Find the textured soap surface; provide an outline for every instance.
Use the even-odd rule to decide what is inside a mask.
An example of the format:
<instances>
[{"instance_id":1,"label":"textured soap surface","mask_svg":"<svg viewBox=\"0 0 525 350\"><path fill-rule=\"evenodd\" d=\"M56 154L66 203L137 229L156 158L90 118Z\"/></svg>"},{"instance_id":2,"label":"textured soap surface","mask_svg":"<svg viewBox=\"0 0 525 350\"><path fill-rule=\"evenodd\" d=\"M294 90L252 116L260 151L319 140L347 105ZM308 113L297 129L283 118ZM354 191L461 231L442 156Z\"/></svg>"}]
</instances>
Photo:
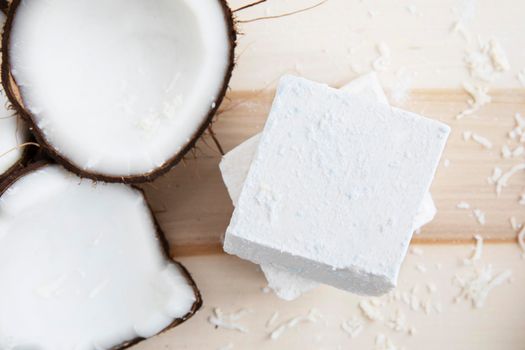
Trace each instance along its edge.
<instances>
[{"instance_id":1,"label":"textured soap surface","mask_svg":"<svg viewBox=\"0 0 525 350\"><path fill-rule=\"evenodd\" d=\"M220 168L223 179L234 206L236 205L259 142L262 133L259 133L239 145L223 156L220 164ZM317 287L318 283L290 273L288 271L269 265L261 265L261 268L268 282L268 287L272 289L279 298L286 300L292 300L309 291ZM387 98L374 71L363 75L353 80L341 88L341 90L379 103L388 104ZM437 211L430 193L426 193L413 224L414 230L418 229L429 222L433 219Z\"/></svg>"},{"instance_id":2,"label":"textured soap surface","mask_svg":"<svg viewBox=\"0 0 525 350\"><path fill-rule=\"evenodd\" d=\"M438 122L345 93L299 78L287 76L282 79L257 152L226 235L224 247L226 251L260 264L268 263L304 277L358 293L375 295L383 293L393 287L411 236L414 219L430 184L449 131L448 127Z\"/></svg>"}]
</instances>

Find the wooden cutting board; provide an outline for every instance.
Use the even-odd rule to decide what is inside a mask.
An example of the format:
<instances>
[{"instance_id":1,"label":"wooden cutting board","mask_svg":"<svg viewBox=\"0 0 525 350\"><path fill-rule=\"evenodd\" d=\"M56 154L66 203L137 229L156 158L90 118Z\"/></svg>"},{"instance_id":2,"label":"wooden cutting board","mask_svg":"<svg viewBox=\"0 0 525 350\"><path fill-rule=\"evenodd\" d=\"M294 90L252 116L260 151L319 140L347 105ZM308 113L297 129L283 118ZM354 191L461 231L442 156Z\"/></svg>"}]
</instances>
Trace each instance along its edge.
<instances>
[{"instance_id":1,"label":"wooden cutting board","mask_svg":"<svg viewBox=\"0 0 525 350\"><path fill-rule=\"evenodd\" d=\"M519 195L525 191L525 172L517 173L498 198L494 187L486 182L496 165L506 171L516 164L525 162L525 158L503 159L500 154L502 145L507 141L507 134L515 125L514 116L517 111L525 115L525 94L523 89L491 90L493 102L482 108L476 115L459 120L454 117L467 107L468 96L460 90L431 90L414 90L403 108L447 123L453 130L431 190L439 212L433 222L423 228L420 234L414 236L414 241L419 243L472 242L474 234L481 234L487 241L502 242L516 241L517 232L510 225L509 217L514 216L521 222L525 222L525 206L518 204ZM221 252L221 238L229 222L233 208L221 178L218 166L221 156L210 135L204 135L195 152L165 176L144 187L162 227L165 231L176 256ZM262 129L273 99L274 91L249 92L243 91L231 91L224 102L213 128L218 139L226 152ZM463 132L468 130L475 132L489 139L495 145L490 151L475 142L463 140ZM481 225L473 215L472 208L477 208L486 214L486 225ZM472 207L468 210L461 210L456 207L460 201L467 201ZM444 164L445 159L449 160L448 168Z\"/></svg>"}]
</instances>

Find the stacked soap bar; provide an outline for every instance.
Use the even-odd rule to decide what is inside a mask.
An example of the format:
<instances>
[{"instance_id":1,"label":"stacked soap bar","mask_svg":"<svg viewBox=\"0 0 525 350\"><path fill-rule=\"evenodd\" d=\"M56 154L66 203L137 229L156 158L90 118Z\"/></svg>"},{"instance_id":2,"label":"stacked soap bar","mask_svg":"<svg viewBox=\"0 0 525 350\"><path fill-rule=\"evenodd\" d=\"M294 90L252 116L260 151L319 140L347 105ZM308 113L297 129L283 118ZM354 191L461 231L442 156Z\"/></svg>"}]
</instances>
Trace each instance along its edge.
<instances>
[{"instance_id":1,"label":"stacked soap bar","mask_svg":"<svg viewBox=\"0 0 525 350\"><path fill-rule=\"evenodd\" d=\"M224 247L226 251L263 265L273 273L284 272L298 275L304 279L318 281L361 294L380 295L395 286L398 272L412 234L416 217L427 195L426 206L433 208L428 189L449 131L447 126L411 113L389 107L382 93L365 93L360 97L299 78L285 76L280 83L271 113L260 141L252 138L245 147L257 151L252 163L252 152L235 150L233 158L240 159L238 167L251 165L225 239ZM235 202L235 188L242 184L245 171L233 171L235 164L226 162L221 165L224 174L237 174L226 181ZM369 79L363 79L361 85L370 87Z\"/></svg>"},{"instance_id":2,"label":"stacked soap bar","mask_svg":"<svg viewBox=\"0 0 525 350\"><path fill-rule=\"evenodd\" d=\"M236 147L226 154L221 160L220 167L224 182L235 207L243 186L245 180L258 145L261 134L257 134ZM294 275L285 270L280 269L272 265L262 265L261 268L268 282L268 286L281 298L287 300L292 300L306 292L318 286L317 282ZM340 89L346 92L374 102L388 104L387 98L374 71L355 79ZM436 213L436 208L429 192L425 196L414 221L414 229L416 230L432 220Z\"/></svg>"}]
</instances>

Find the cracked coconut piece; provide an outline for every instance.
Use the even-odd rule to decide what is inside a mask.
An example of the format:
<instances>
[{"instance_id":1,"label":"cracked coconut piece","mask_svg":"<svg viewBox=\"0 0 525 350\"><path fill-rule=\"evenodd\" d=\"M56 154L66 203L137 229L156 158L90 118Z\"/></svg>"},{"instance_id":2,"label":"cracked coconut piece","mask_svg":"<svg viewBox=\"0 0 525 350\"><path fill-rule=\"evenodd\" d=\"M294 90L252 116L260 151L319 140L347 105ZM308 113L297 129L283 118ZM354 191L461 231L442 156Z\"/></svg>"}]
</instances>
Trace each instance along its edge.
<instances>
[{"instance_id":1,"label":"cracked coconut piece","mask_svg":"<svg viewBox=\"0 0 525 350\"><path fill-rule=\"evenodd\" d=\"M3 282L0 291L0 345L9 339L13 349L64 350L79 349L120 349L173 327L187 319L200 307L201 299L194 283L185 269L169 258L165 241L142 192L130 186L119 184L95 183L89 180L83 180L59 166L36 163L15 174L16 178L0 190L0 278Z\"/></svg>"}]
</instances>

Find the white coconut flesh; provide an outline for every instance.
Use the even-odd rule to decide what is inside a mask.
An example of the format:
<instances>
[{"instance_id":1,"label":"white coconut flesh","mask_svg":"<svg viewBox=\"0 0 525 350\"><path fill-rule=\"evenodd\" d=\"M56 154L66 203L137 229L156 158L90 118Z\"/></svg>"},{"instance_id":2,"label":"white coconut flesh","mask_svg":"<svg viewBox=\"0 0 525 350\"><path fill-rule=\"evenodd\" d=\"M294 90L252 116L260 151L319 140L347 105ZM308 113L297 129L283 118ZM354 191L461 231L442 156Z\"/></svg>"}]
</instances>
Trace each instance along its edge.
<instances>
[{"instance_id":1,"label":"white coconut flesh","mask_svg":"<svg viewBox=\"0 0 525 350\"><path fill-rule=\"evenodd\" d=\"M28 141L29 133L26 126L15 114L13 110L8 110L8 100L2 88L0 88L0 170L0 176L12 167L22 158L24 150L23 147L18 146ZM3 26L5 20L5 16L0 10L0 26Z\"/></svg>"},{"instance_id":2,"label":"white coconut flesh","mask_svg":"<svg viewBox=\"0 0 525 350\"><path fill-rule=\"evenodd\" d=\"M61 350L97 350L106 349L138 337L150 337L167 327L176 319L187 315L196 301L195 293L186 275L179 266L167 260L163 255L152 216L142 195L139 191L121 184L106 184L83 180L55 165L47 165L20 178L0 197L0 349Z\"/></svg>"},{"instance_id":3,"label":"white coconut flesh","mask_svg":"<svg viewBox=\"0 0 525 350\"><path fill-rule=\"evenodd\" d=\"M12 24L9 51L11 72L17 83L26 108L30 111L39 129L52 148L76 167L91 173L112 176L137 176L153 172L175 156L189 143L216 104L223 87L230 60L230 48L229 29L220 0L55 0L51 1L21 0Z\"/></svg>"}]
</instances>

